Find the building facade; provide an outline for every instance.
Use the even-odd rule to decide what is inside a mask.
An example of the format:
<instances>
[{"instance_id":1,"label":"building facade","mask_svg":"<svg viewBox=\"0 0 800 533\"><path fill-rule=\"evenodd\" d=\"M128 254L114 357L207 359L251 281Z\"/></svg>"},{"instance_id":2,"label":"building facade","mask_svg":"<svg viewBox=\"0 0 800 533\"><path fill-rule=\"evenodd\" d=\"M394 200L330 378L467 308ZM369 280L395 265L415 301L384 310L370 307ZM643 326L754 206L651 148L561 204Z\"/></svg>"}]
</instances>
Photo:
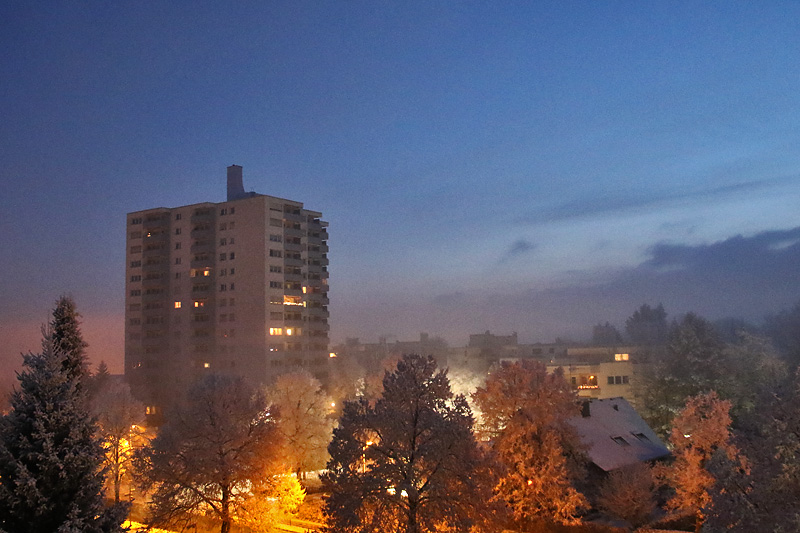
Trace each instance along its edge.
<instances>
[{"instance_id":1,"label":"building facade","mask_svg":"<svg viewBox=\"0 0 800 533\"><path fill-rule=\"evenodd\" d=\"M148 414L158 420L195 380L209 373L234 374L267 384L280 374L303 368L325 381L327 374L329 332L328 293L327 223L321 220L322 213L305 209L300 202L244 191L241 166L228 166L228 201L140 211L127 214L126 279L125 373L134 393L146 404Z\"/></svg>"}]
</instances>

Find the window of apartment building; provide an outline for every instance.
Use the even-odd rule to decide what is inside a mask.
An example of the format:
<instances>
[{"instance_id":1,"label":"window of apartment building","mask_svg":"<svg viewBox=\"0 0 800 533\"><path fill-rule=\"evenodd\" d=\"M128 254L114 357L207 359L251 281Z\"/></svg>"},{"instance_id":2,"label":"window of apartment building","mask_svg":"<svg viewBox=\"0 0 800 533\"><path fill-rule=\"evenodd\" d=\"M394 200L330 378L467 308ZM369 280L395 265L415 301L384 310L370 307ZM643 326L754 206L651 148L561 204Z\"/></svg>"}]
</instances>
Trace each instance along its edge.
<instances>
[{"instance_id":1,"label":"window of apartment building","mask_svg":"<svg viewBox=\"0 0 800 533\"><path fill-rule=\"evenodd\" d=\"M233 283L230 283L230 285L229 289L231 290L235 290L235 283L231 282Z\"/></svg>"},{"instance_id":2,"label":"window of apartment building","mask_svg":"<svg viewBox=\"0 0 800 533\"><path fill-rule=\"evenodd\" d=\"M130 291L130 296L140 296L141 294L141 290L139 289L135 289Z\"/></svg>"},{"instance_id":3,"label":"window of apartment building","mask_svg":"<svg viewBox=\"0 0 800 533\"><path fill-rule=\"evenodd\" d=\"M141 281L142 278L141 275L133 275L135 276L131 276L130 281L132 282L136 282Z\"/></svg>"},{"instance_id":4,"label":"window of apartment building","mask_svg":"<svg viewBox=\"0 0 800 533\"><path fill-rule=\"evenodd\" d=\"M141 231L137 231L135 232L131 232L130 234L130 238L135 239L141 238L142 234L142 232Z\"/></svg>"},{"instance_id":5,"label":"window of apartment building","mask_svg":"<svg viewBox=\"0 0 800 533\"><path fill-rule=\"evenodd\" d=\"M182 216L181 213L177 213L175 216L175 220L178 221L176 220L181 220Z\"/></svg>"},{"instance_id":6,"label":"window of apartment building","mask_svg":"<svg viewBox=\"0 0 800 533\"><path fill-rule=\"evenodd\" d=\"M206 302L207 301L203 299L193 300L193 307L197 308L201 308L205 307Z\"/></svg>"},{"instance_id":7,"label":"window of apartment building","mask_svg":"<svg viewBox=\"0 0 800 533\"><path fill-rule=\"evenodd\" d=\"M182 243L178 242L176 243L175 244L175 248L176 250L181 249L181 244Z\"/></svg>"},{"instance_id":8,"label":"window of apartment building","mask_svg":"<svg viewBox=\"0 0 800 533\"><path fill-rule=\"evenodd\" d=\"M230 252L229 257L230 260L234 260L235 258L235 252Z\"/></svg>"},{"instance_id":9,"label":"window of apartment building","mask_svg":"<svg viewBox=\"0 0 800 533\"><path fill-rule=\"evenodd\" d=\"M277 234L270 234L269 240L272 242L282 242L282 236Z\"/></svg>"},{"instance_id":10,"label":"window of apartment building","mask_svg":"<svg viewBox=\"0 0 800 533\"><path fill-rule=\"evenodd\" d=\"M182 302L180 301L175 301L174 304L174 308L176 309L180 309L182 304Z\"/></svg>"},{"instance_id":11,"label":"window of apartment building","mask_svg":"<svg viewBox=\"0 0 800 533\"><path fill-rule=\"evenodd\" d=\"M133 225L137 225L142 224L143 220L142 218L134 218L131 220L131 224Z\"/></svg>"},{"instance_id":12,"label":"window of apartment building","mask_svg":"<svg viewBox=\"0 0 800 533\"><path fill-rule=\"evenodd\" d=\"M229 225L229 229L232 230L235 228L235 222L230 222Z\"/></svg>"},{"instance_id":13,"label":"window of apartment building","mask_svg":"<svg viewBox=\"0 0 800 533\"><path fill-rule=\"evenodd\" d=\"M275 304L282 305L283 303L283 296L281 295L270 295L269 302L271 304ZM281 283L279 282L275 282L279 284Z\"/></svg>"},{"instance_id":14,"label":"window of apartment building","mask_svg":"<svg viewBox=\"0 0 800 533\"><path fill-rule=\"evenodd\" d=\"M269 334L273 336L282 335L283 333L283 328L277 327L273 327L269 328Z\"/></svg>"},{"instance_id":15,"label":"window of apartment building","mask_svg":"<svg viewBox=\"0 0 800 533\"><path fill-rule=\"evenodd\" d=\"M226 216L228 211L227 208L222 208L220 211L220 216Z\"/></svg>"},{"instance_id":16,"label":"window of apartment building","mask_svg":"<svg viewBox=\"0 0 800 533\"><path fill-rule=\"evenodd\" d=\"M270 267L269 271L272 272L277 273L281 273L282 271L282 267L277 265L270 265Z\"/></svg>"},{"instance_id":17,"label":"window of apartment building","mask_svg":"<svg viewBox=\"0 0 800 533\"><path fill-rule=\"evenodd\" d=\"M221 269L219 273L219 276L226 276L227 274L227 269Z\"/></svg>"},{"instance_id":18,"label":"window of apartment building","mask_svg":"<svg viewBox=\"0 0 800 533\"><path fill-rule=\"evenodd\" d=\"M220 246L225 246L227 244L227 240L226 238L222 238L221 240L220 238Z\"/></svg>"},{"instance_id":19,"label":"window of apartment building","mask_svg":"<svg viewBox=\"0 0 800 533\"><path fill-rule=\"evenodd\" d=\"M226 255L225 253L221 253L220 255L219 253L219 261L225 261L226 259Z\"/></svg>"},{"instance_id":20,"label":"window of apartment building","mask_svg":"<svg viewBox=\"0 0 800 533\"><path fill-rule=\"evenodd\" d=\"M629 354L625 353L618 353L616 354L615 355L615 361L628 361L629 359Z\"/></svg>"},{"instance_id":21,"label":"window of apartment building","mask_svg":"<svg viewBox=\"0 0 800 533\"><path fill-rule=\"evenodd\" d=\"M270 281L269 283L269 287L279 289L283 287L283 283L279 281Z\"/></svg>"},{"instance_id":22,"label":"window of apartment building","mask_svg":"<svg viewBox=\"0 0 800 533\"><path fill-rule=\"evenodd\" d=\"M227 286L225 284L221 284L219 290L221 291L225 291L227 290Z\"/></svg>"},{"instance_id":23,"label":"window of apartment building","mask_svg":"<svg viewBox=\"0 0 800 533\"><path fill-rule=\"evenodd\" d=\"M235 274L235 268L231 268L229 272L231 276Z\"/></svg>"},{"instance_id":24,"label":"window of apartment building","mask_svg":"<svg viewBox=\"0 0 800 533\"><path fill-rule=\"evenodd\" d=\"M182 264L181 263L181 258L176 258L175 260L175 264L178 265Z\"/></svg>"},{"instance_id":25,"label":"window of apartment building","mask_svg":"<svg viewBox=\"0 0 800 533\"><path fill-rule=\"evenodd\" d=\"M138 261L133 261L129 264L133 268L142 266L141 265L141 260L136 260Z\"/></svg>"},{"instance_id":26,"label":"window of apartment building","mask_svg":"<svg viewBox=\"0 0 800 533\"><path fill-rule=\"evenodd\" d=\"M219 317L219 322L227 322L228 316L227 314L220 314Z\"/></svg>"},{"instance_id":27,"label":"window of apartment building","mask_svg":"<svg viewBox=\"0 0 800 533\"><path fill-rule=\"evenodd\" d=\"M270 319L275 320L282 320L283 318L283 313L281 312L270 312Z\"/></svg>"},{"instance_id":28,"label":"window of apartment building","mask_svg":"<svg viewBox=\"0 0 800 533\"><path fill-rule=\"evenodd\" d=\"M275 227L281 227L284 225L283 224L282 220L273 218L270 218L269 225Z\"/></svg>"},{"instance_id":29,"label":"window of apartment building","mask_svg":"<svg viewBox=\"0 0 800 533\"><path fill-rule=\"evenodd\" d=\"M269 256L272 257L282 257L282 251L280 250L270 249Z\"/></svg>"},{"instance_id":30,"label":"window of apartment building","mask_svg":"<svg viewBox=\"0 0 800 533\"><path fill-rule=\"evenodd\" d=\"M141 304L135 303L137 304L130 304L129 306L129 310L132 311L139 311L141 308Z\"/></svg>"},{"instance_id":31,"label":"window of apartment building","mask_svg":"<svg viewBox=\"0 0 800 533\"><path fill-rule=\"evenodd\" d=\"M220 231L224 231L227 230L227 224L225 223L221 223L219 226Z\"/></svg>"},{"instance_id":32,"label":"window of apartment building","mask_svg":"<svg viewBox=\"0 0 800 533\"><path fill-rule=\"evenodd\" d=\"M612 436L611 439L616 443L622 446L630 446L630 442L629 444L623 437L619 436Z\"/></svg>"},{"instance_id":33,"label":"window of apartment building","mask_svg":"<svg viewBox=\"0 0 800 533\"><path fill-rule=\"evenodd\" d=\"M235 239L234 237L230 237L229 240L229 244L233 245L234 243L235 245Z\"/></svg>"},{"instance_id":34,"label":"window of apartment building","mask_svg":"<svg viewBox=\"0 0 800 533\"><path fill-rule=\"evenodd\" d=\"M130 325L139 325L141 324L141 320L138 318L131 318L129 321Z\"/></svg>"},{"instance_id":35,"label":"window of apartment building","mask_svg":"<svg viewBox=\"0 0 800 533\"><path fill-rule=\"evenodd\" d=\"M235 214L235 207L231 207L229 212L230 212L231 215Z\"/></svg>"},{"instance_id":36,"label":"window of apartment building","mask_svg":"<svg viewBox=\"0 0 800 533\"><path fill-rule=\"evenodd\" d=\"M180 272L176 272L175 275L175 279L179 279L181 278L181 274Z\"/></svg>"},{"instance_id":37,"label":"window of apartment building","mask_svg":"<svg viewBox=\"0 0 800 533\"><path fill-rule=\"evenodd\" d=\"M142 249L142 246L132 246L130 250L130 253L141 253Z\"/></svg>"}]
</instances>

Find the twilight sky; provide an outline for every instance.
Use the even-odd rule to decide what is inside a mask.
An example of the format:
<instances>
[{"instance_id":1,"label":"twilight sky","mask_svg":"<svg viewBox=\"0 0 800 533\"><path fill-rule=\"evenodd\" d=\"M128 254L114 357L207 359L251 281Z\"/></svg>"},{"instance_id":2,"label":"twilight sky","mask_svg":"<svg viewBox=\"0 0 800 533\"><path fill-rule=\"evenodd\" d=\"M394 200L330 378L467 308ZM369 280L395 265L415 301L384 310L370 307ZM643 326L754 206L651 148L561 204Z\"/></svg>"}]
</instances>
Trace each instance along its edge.
<instances>
[{"instance_id":1,"label":"twilight sky","mask_svg":"<svg viewBox=\"0 0 800 533\"><path fill-rule=\"evenodd\" d=\"M0 183L5 208L0 219L0 297L0 362L17 365L21 351L38 349L39 328L60 293L72 293L81 311L93 361L106 360L114 372L122 369L125 213L141 209L225 200L225 166L242 164L246 190L299 200L330 222L332 341L354 336L370 342L385 334L409 341L425 331L462 346L471 332L519 333L522 342L550 341L557 336L588 337L592 324L607 320L620 326L639 304L662 302L672 316L692 309L710 318L737 316L756 321L800 300L800 4L789 2L460 2L444 1L62 2L34 3L12 0L0 3Z\"/></svg>"}]
</instances>

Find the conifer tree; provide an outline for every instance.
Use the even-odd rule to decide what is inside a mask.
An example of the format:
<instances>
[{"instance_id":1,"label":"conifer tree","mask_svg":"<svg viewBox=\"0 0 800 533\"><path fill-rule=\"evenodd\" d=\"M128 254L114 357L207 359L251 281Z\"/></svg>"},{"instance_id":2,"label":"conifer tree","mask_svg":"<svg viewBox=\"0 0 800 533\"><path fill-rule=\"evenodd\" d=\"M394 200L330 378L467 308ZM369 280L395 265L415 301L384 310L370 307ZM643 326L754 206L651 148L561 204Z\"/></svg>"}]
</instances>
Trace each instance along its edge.
<instances>
[{"instance_id":1,"label":"conifer tree","mask_svg":"<svg viewBox=\"0 0 800 533\"><path fill-rule=\"evenodd\" d=\"M127 509L123 506L106 507L104 501L103 448L97 436L95 424L89 412L85 386L88 374L85 362L85 343L82 338L74 303L69 297L62 297L58 302L49 325L44 328L43 348L41 353L23 355L23 371L18 375L19 387L12 395L10 412L0 422L0 530L18 533L94 533L119 531Z\"/></svg>"}]
</instances>

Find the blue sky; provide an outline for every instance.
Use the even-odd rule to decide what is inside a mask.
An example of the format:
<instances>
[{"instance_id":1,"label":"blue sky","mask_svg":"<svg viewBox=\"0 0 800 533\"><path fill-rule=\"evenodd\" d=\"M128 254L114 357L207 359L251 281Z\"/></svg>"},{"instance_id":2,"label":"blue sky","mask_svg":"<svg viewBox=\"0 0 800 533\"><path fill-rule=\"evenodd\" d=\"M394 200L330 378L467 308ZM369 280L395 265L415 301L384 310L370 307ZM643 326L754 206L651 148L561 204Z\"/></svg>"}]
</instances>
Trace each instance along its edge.
<instances>
[{"instance_id":1,"label":"blue sky","mask_svg":"<svg viewBox=\"0 0 800 533\"><path fill-rule=\"evenodd\" d=\"M224 199L225 166L241 164L247 190L300 200L330 221L332 340L356 336L368 341L387 334L408 339L425 330L458 345L478 331L519 332L523 341L550 341L556 336L587 336L593 323L609 320L621 325L638 304L663 302L671 314L697 309L713 318L732 315L755 319L800 300L800 286L787 258L796 258L800 212L800 31L800 5L788 2L235 2L58 2L43 4L11 1L0 4L0 178L6 210L0 221L3 276L0 333L3 360L16 360L20 351L37 348L38 327L60 292L71 292L82 310L93 357L122 368L125 212Z\"/></svg>"}]
</instances>

